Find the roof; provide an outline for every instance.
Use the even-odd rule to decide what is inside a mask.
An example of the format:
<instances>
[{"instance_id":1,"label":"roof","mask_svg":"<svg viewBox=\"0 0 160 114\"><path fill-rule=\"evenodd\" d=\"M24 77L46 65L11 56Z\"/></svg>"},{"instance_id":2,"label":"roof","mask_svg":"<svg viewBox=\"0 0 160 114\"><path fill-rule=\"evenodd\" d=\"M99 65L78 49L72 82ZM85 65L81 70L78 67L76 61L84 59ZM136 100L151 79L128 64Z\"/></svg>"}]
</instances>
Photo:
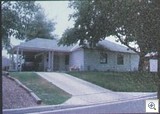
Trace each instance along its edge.
<instances>
[{"instance_id":1,"label":"roof","mask_svg":"<svg viewBox=\"0 0 160 114\"><path fill-rule=\"evenodd\" d=\"M100 40L98 44L111 51L119 52L130 53L136 53L127 47L123 45L118 44L107 40L102 40L101 42Z\"/></svg>"},{"instance_id":2,"label":"roof","mask_svg":"<svg viewBox=\"0 0 160 114\"><path fill-rule=\"evenodd\" d=\"M14 47L13 49L20 48L28 50L50 50L55 51L70 52L74 51L82 47L83 46L79 46L78 43L72 46L64 46L60 45L59 47L58 42L58 40L44 39L40 38L36 38L27 42L21 43L21 44ZM118 52L131 53L135 53L135 52L129 49L123 45L120 45L107 40L102 40L104 41L99 41L98 44L99 45L107 49L108 50Z\"/></svg>"},{"instance_id":3,"label":"roof","mask_svg":"<svg viewBox=\"0 0 160 114\"><path fill-rule=\"evenodd\" d=\"M14 48L19 47L20 49L23 48L21 49L32 50L51 50L56 51L69 52L72 48L74 46L60 46L58 45L58 41L54 39L55 40L48 39L36 38L27 42L21 43L21 44L14 47Z\"/></svg>"},{"instance_id":4,"label":"roof","mask_svg":"<svg viewBox=\"0 0 160 114\"><path fill-rule=\"evenodd\" d=\"M153 59L154 57L155 59L158 58L158 53L156 52L152 52L147 54L144 56L147 58Z\"/></svg>"}]
</instances>

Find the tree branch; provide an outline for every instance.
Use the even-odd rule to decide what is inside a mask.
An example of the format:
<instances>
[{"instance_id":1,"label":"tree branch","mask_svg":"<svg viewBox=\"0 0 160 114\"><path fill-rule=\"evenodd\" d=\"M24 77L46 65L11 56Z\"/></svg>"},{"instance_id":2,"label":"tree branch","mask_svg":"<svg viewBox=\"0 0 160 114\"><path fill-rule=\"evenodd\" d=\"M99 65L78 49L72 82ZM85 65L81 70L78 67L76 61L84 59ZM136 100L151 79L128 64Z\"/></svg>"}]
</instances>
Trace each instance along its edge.
<instances>
[{"instance_id":1,"label":"tree branch","mask_svg":"<svg viewBox=\"0 0 160 114\"><path fill-rule=\"evenodd\" d=\"M132 47L128 44L122 40L120 35L116 34L117 38L119 39L121 43L128 47L130 49L138 54L140 54L140 52L136 50L136 49Z\"/></svg>"}]
</instances>

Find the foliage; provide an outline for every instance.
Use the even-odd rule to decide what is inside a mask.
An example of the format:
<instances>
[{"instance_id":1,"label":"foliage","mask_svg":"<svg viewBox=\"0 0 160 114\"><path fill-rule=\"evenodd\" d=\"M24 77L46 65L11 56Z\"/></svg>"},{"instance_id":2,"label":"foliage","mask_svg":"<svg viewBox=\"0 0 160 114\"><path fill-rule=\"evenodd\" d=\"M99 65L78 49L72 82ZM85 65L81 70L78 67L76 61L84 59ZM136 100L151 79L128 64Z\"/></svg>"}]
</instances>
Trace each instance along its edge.
<instances>
[{"instance_id":1,"label":"foliage","mask_svg":"<svg viewBox=\"0 0 160 114\"><path fill-rule=\"evenodd\" d=\"M24 34L25 36L26 25L33 16L36 10L37 12L38 8L37 6L36 8L34 1L23 2L21 1L4 1L1 3L2 11L2 46L6 48L9 46L10 46L10 38L13 37L17 38L22 40L25 39Z\"/></svg>"},{"instance_id":2,"label":"foliage","mask_svg":"<svg viewBox=\"0 0 160 114\"><path fill-rule=\"evenodd\" d=\"M160 12L159 3L160 5L159 0L113 0L108 0L104 1L104 0L81 1L76 1L76 0L70 2L70 7L75 9L75 12L70 16L75 20L75 24L74 27L66 31L72 31L70 32L65 32L62 37L60 43L64 45L68 45L74 43L79 40L80 40L81 44L79 45L83 45L86 40L90 45L91 47L96 46L97 42L104 39L108 36L112 35L117 37L117 38L120 42L140 55L140 59L139 70L142 70L143 65L144 57L147 53L153 51L157 51L158 46L160 45L156 42L159 41L160 36L160 32L158 27L160 26L160 15L156 12ZM138 45L138 48L133 47L130 43L134 43Z\"/></svg>"},{"instance_id":3,"label":"foliage","mask_svg":"<svg viewBox=\"0 0 160 114\"><path fill-rule=\"evenodd\" d=\"M8 50L10 47L11 49L10 42L11 38L15 37L14 38L22 40L29 40L35 37L45 37L50 38L52 37L51 33L54 29L54 27L55 23L51 22L51 20L47 20L45 17L44 13L42 11L42 7L41 9L40 5L36 4L35 1L3 1L2 3L1 1L2 13L2 32L1 30L2 36L2 47Z\"/></svg>"},{"instance_id":4,"label":"foliage","mask_svg":"<svg viewBox=\"0 0 160 114\"><path fill-rule=\"evenodd\" d=\"M54 26L55 24L53 20L47 20L46 16L45 15L43 10L42 9L38 11L37 11L33 19L31 19L29 24L28 25L26 33L27 40L30 40L37 37L41 38L52 39L55 37L52 35L52 33L55 29Z\"/></svg>"}]
</instances>

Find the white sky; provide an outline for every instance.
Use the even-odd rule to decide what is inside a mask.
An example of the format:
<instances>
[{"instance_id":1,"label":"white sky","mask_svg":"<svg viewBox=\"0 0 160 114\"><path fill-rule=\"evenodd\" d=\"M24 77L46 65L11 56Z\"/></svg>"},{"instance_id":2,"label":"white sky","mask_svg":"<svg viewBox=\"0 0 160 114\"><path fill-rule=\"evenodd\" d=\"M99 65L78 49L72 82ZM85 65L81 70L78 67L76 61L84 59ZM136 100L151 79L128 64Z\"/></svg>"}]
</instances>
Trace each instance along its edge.
<instances>
[{"instance_id":1,"label":"white sky","mask_svg":"<svg viewBox=\"0 0 160 114\"><path fill-rule=\"evenodd\" d=\"M54 34L58 35L59 38L61 38L61 36L65 30L66 29L69 27L69 28L73 27L74 22L73 21L73 20L68 21L69 17L69 14L72 14L73 10L69 8L68 9L68 5L69 1L35 1L38 3L42 6L43 9L44 7L45 13L47 16L47 18L52 19L58 24L55 25L55 29ZM20 43L24 41L17 40L13 38L11 40L11 44L16 45L20 44ZM4 56L7 56L8 57L7 53L4 49L2 52L3 57ZM110 38L111 41L114 41L113 38Z\"/></svg>"}]
</instances>

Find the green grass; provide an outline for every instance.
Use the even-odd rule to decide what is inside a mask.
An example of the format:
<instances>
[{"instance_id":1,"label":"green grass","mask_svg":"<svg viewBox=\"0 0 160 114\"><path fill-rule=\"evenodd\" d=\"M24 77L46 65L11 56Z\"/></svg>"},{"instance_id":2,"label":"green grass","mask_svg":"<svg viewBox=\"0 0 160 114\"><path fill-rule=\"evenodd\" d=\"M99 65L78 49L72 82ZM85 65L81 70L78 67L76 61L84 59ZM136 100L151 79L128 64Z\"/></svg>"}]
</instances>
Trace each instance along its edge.
<instances>
[{"instance_id":1,"label":"green grass","mask_svg":"<svg viewBox=\"0 0 160 114\"><path fill-rule=\"evenodd\" d=\"M19 80L25 85L32 90L33 90L36 95L40 98L41 98L43 103L49 105L51 105L60 104L64 102L72 96L61 89L54 85L49 82L36 74L37 73L29 72L10 72L10 76L17 78Z\"/></svg>"},{"instance_id":2,"label":"green grass","mask_svg":"<svg viewBox=\"0 0 160 114\"><path fill-rule=\"evenodd\" d=\"M85 80L100 86L105 88L108 89L115 91L128 92L153 92L157 91L157 84L156 80L158 80L158 76L154 74L148 73L129 72L128 73L124 72L120 72L68 72L68 74L70 74L74 76Z\"/></svg>"}]
</instances>

